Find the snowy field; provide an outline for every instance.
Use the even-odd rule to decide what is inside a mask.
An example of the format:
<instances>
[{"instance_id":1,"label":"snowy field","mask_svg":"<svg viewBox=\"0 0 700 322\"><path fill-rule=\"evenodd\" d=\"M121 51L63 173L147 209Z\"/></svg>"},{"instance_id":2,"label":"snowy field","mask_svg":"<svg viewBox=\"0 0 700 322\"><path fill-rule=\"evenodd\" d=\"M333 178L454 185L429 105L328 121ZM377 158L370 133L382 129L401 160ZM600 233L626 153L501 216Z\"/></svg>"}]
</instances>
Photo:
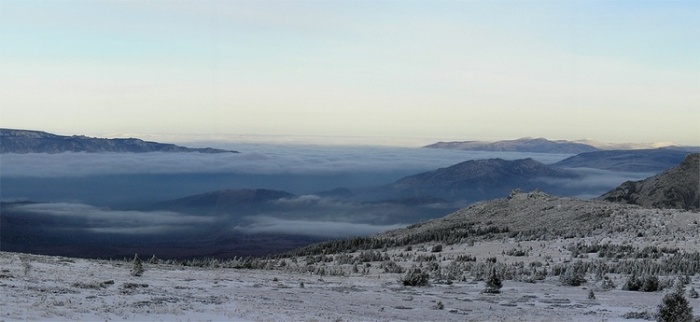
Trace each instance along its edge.
<instances>
[{"instance_id":1,"label":"snowy field","mask_svg":"<svg viewBox=\"0 0 700 322\"><path fill-rule=\"evenodd\" d=\"M132 263L121 261L103 261L0 252L0 321L105 321L109 320L138 321L572 321L636 321L622 316L631 312L654 312L667 290L656 292L634 292L621 290L622 276L611 275L618 287L605 291L589 276L589 282L579 287L562 286L554 275L536 283L504 281L500 294L484 294L484 281L469 279L442 284L433 282L425 287L403 286L400 280L405 274L387 273L380 268L381 262L363 263L362 272L354 273L350 265L338 265L334 274L317 274L320 266L332 272L333 267L318 263L307 266L301 258L293 262L287 259L284 267L254 270L213 267L207 268L173 265L144 263L145 271L142 276L131 276ZM545 244L532 242L533 252L547 252L555 263L567 257L561 250L565 243L555 241ZM497 254L514 245L506 241L477 243L475 250L487 256L491 253ZM449 247L441 256L466 252L458 245L459 249ZM689 299L696 315L700 310L699 299ZM700 280L695 276L688 287L700 288ZM402 250L388 250L389 255L395 258ZM413 262L397 262L402 267L410 267ZM508 262L507 256L498 255L499 261ZM588 299L592 289L596 299Z\"/></svg>"}]
</instances>

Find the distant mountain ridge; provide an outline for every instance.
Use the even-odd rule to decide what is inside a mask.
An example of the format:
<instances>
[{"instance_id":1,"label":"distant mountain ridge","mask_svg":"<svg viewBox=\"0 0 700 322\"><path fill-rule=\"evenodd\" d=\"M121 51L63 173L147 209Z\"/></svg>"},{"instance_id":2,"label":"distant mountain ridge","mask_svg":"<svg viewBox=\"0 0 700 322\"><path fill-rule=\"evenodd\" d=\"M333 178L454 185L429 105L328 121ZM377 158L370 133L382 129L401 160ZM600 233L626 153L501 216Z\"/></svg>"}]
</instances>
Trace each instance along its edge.
<instances>
[{"instance_id":1,"label":"distant mountain ridge","mask_svg":"<svg viewBox=\"0 0 700 322\"><path fill-rule=\"evenodd\" d=\"M184 197L160 203L154 208L161 208L173 210L181 210L193 212L206 215L207 214L235 213L256 208L264 207L266 203L284 198L289 198L296 197L294 194L283 191L264 189L229 189L225 190L213 191L201 194Z\"/></svg>"},{"instance_id":2,"label":"distant mountain ridge","mask_svg":"<svg viewBox=\"0 0 700 322\"><path fill-rule=\"evenodd\" d=\"M513 140L504 140L492 142L484 141L463 141L439 142L425 146L423 148L455 149L457 150L476 151L509 152L551 153L568 154L575 154L605 150L627 150L650 149L661 149L659 148L696 152L700 152L700 147L686 146L678 146L671 142L649 143L606 143L589 140L577 140L573 141L561 140L550 140L543 138L532 138L526 137Z\"/></svg>"},{"instance_id":3,"label":"distant mountain ridge","mask_svg":"<svg viewBox=\"0 0 700 322\"><path fill-rule=\"evenodd\" d=\"M558 162L552 165L564 168L593 168L613 171L636 172L653 172L657 173L668 169L680 163L686 156L689 152L665 148L657 149L619 150L610 150L581 153Z\"/></svg>"},{"instance_id":4,"label":"distant mountain ridge","mask_svg":"<svg viewBox=\"0 0 700 322\"><path fill-rule=\"evenodd\" d=\"M576 140L571 142L586 144L594 147L601 150L629 150L648 149L671 148L685 149L690 148L695 148L688 146L679 146L672 142L641 143L609 143L586 139Z\"/></svg>"},{"instance_id":5,"label":"distant mountain ridge","mask_svg":"<svg viewBox=\"0 0 700 322\"><path fill-rule=\"evenodd\" d=\"M494 142L474 141L466 141L440 142L425 146L425 148L432 148L451 149L475 151L521 152L549 153L576 154L585 152L598 151L596 147L585 144L562 140L558 140L554 141L543 138L522 138L514 140L506 140Z\"/></svg>"},{"instance_id":6,"label":"distant mountain ridge","mask_svg":"<svg viewBox=\"0 0 700 322\"><path fill-rule=\"evenodd\" d=\"M700 153L694 153L689 155L678 165L664 172L652 177L639 181L628 181L598 198L603 200L620 203L635 204L646 207L661 208L671 208L700 211Z\"/></svg>"},{"instance_id":7,"label":"distant mountain ridge","mask_svg":"<svg viewBox=\"0 0 700 322\"><path fill-rule=\"evenodd\" d=\"M549 166L529 158L511 161L496 158L492 159L466 161L449 167L405 177L393 183L391 188L405 195L410 194L418 196L430 195L453 200L460 199L471 201L500 197L507 194L514 189L532 190L537 189L544 189L550 187L541 179L546 178L570 179L579 177L574 172Z\"/></svg>"},{"instance_id":8,"label":"distant mountain ridge","mask_svg":"<svg viewBox=\"0 0 700 322\"><path fill-rule=\"evenodd\" d=\"M166 144L146 141L134 138L119 138L115 139L97 138L76 135L72 136L63 136L40 131L21 130L13 129L0 129L0 153L47 153L51 154L67 152L85 152L94 153L107 152L134 153L157 152L188 152L211 153L238 153L234 151L210 148L189 148L180 146L173 144Z\"/></svg>"}]
</instances>

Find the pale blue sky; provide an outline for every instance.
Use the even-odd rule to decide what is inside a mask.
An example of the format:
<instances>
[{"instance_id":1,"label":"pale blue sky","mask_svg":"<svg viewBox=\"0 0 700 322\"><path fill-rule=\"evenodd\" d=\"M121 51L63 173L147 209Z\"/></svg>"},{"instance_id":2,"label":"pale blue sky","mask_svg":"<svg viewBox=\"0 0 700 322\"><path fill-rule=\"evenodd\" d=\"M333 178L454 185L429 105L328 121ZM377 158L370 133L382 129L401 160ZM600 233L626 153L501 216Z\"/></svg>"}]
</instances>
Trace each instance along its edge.
<instances>
[{"instance_id":1,"label":"pale blue sky","mask_svg":"<svg viewBox=\"0 0 700 322\"><path fill-rule=\"evenodd\" d=\"M700 1L210 1L0 1L0 127L44 130L64 134L108 135L120 133L153 137L160 135L266 135L407 138L425 140L511 139L526 136L566 139L588 138L609 142L671 142L700 145Z\"/></svg>"}]
</instances>

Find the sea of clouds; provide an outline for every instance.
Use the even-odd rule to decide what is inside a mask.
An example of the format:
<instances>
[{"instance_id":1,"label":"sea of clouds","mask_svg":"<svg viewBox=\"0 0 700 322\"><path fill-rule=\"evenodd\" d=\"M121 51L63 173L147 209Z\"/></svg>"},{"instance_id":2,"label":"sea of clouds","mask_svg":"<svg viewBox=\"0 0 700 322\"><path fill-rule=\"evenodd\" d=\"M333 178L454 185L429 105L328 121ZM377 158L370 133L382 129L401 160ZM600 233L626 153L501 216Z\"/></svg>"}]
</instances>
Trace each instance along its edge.
<instances>
[{"instance_id":1,"label":"sea of clouds","mask_svg":"<svg viewBox=\"0 0 700 322\"><path fill-rule=\"evenodd\" d=\"M419 148L307 146L301 145L265 145L260 144L242 146L237 149L242 153L206 154L200 153L111 153L3 154L1 177L47 177L134 174L218 173L271 174L324 174L344 172L422 172L452 165L469 160L495 158L510 160L529 158L548 164L562 160L571 155L532 153L465 151Z\"/></svg>"},{"instance_id":2,"label":"sea of clouds","mask_svg":"<svg viewBox=\"0 0 700 322\"><path fill-rule=\"evenodd\" d=\"M58 231L70 231L117 236L170 237L191 234L207 235L211 231L227 231L234 235L244 233L301 235L325 238L337 238L371 234L397 228L432 217L445 215L456 208L455 204L440 204L411 207L388 203L372 203L319 197L315 192L339 187L358 188L388 184L404 176L434 170L470 160L496 158L510 160L531 158L549 165L571 156L560 154L462 151L420 148L254 144L232 147L241 153L204 154L200 153L73 153L47 154L3 154L0 166L1 200L6 201L28 200L35 203L16 205L5 217L32 219ZM256 188L286 190L298 196L273 201L275 211L255 214L234 220L219 216L201 216L144 207L170 199L217 190ZM575 169L582 177L575 179L562 179L556 184L583 191L579 197L595 197L627 180L639 180L653 174L616 172L593 169Z\"/></svg>"}]
</instances>

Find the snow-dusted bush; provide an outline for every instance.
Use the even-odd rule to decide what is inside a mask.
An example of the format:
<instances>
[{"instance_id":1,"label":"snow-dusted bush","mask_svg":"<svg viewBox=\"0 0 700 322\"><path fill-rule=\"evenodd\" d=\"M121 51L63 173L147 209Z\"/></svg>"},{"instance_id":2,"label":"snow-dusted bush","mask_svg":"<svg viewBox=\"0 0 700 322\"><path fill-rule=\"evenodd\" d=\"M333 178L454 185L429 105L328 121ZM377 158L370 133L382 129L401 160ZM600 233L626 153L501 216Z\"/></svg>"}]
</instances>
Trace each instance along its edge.
<instances>
[{"instance_id":1,"label":"snow-dusted bush","mask_svg":"<svg viewBox=\"0 0 700 322\"><path fill-rule=\"evenodd\" d=\"M383 268L386 273L404 273L405 269L393 261L387 261L381 264Z\"/></svg>"},{"instance_id":2,"label":"snow-dusted bush","mask_svg":"<svg viewBox=\"0 0 700 322\"><path fill-rule=\"evenodd\" d=\"M529 250L523 249L520 247L516 248L514 248L507 251L504 251L504 255L512 256L516 257L529 256Z\"/></svg>"},{"instance_id":3,"label":"snow-dusted bush","mask_svg":"<svg viewBox=\"0 0 700 322\"><path fill-rule=\"evenodd\" d=\"M109 281L97 282L92 282L88 283L80 282L76 282L72 284L72 287L86 289L102 289L114 284L114 280L107 280Z\"/></svg>"},{"instance_id":4,"label":"snow-dusted bush","mask_svg":"<svg viewBox=\"0 0 700 322\"><path fill-rule=\"evenodd\" d=\"M688 292L688 296L691 298L695 298L696 299L700 297L700 296L696 290L692 287L691 287Z\"/></svg>"},{"instance_id":5,"label":"snow-dusted bush","mask_svg":"<svg viewBox=\"0 0 700 322\"><path fill-rule=\"evenodd\" d=\"M657 322L689 322L693 320L692 309L683 294L683 289L679 287L674 292L666 294L658 308Z\"/></svg>"},{"instance_id":6,"label":"snow-dusted bush","mask_svg":"<svg viewBox=\"0 0 700 322\"><path fill-rule=\"evenodd\" d=\"M444 274L447 280L457 280L462 278L463 274L463 269L461 265L457 262L453 261L444 268L443 276Z\"/></svg>"},{"instance_id":7,"label":"snow-dusted bush","mask_svg":"<svg viewBox=\"0 0 700 322\"><path fill-rule=\"evenodd\" d=\"M411 268L401 281L404 286L427 286L429 283L429 275L427 272L423 272L420 268L415 267Z\"/></svg>"},{"instance_id":8,"label":"snow-dusted bush","mask_svg":"<svg viewBox=\"0 0 700 322\"><path fill-rule=\"evenodd\" d=\"M616 288L616 286L614 282L607 276L604 276L601 283L601 288L604 290L611 290Z\"/></svg>"},{"instance_id":9,"label":"snow-dusted bush","mask_svg":"<svg viewBox=\"0 0 700 322\"><path fill-rule=\"evenodd\" d=\"M573 286L579 286L587 281L585 278L586 268L579 261L574 264L567 267L563 274L561 274L559 278L560 282L564 285Z\"/></svg>"},{"instance_id":10,"label":"snow-dusted bush","mask_svg":"<svg viewBox=\"0 0 700 322\"><path fill-rule=\"evenodd\" d=\"M444 308L444 304L440 301L438 301L436 305L436 308L439 310L443 310Z\"/></svg>"},{"instance_id":11,"label":"snow-dusted bush","mask_svg":"<svg viewBox=\"0 0 700 322\"><path fill-rule=\"evenodd\" d=\"M629 312L623 315L622 317L628 319L650 320L654 320L655 314L651 313L647 311L642 311L638 312Z\"/></svg>"},{"instance_id":12,"label":"snow-dusted bush","mask_svg":"<svg viewBox=\"0 0 700 322\"><path fill-rule=\"evenodd\" d=\"M27 260L22 262L24 276L28 278L31 272L32 267L31 263Z\"/></svg>"},{"instance_id":13,"label":"snow-dusted bush","mask_svg":"<svg viewBox=\"0 0 700 322\"><path fill-rule=\"evenodd\" d=\"M661 290L658 277L652 275L645 278L644 283L641 290L645 292L652 292L656 291Z\"/></svg>"},{"instance_id":14,"label":"snow-dusted bush","mask_svg":"<svg viewBox=\"0 0 700 322\"><path fill-rule=\"evenodd\" d=\"M628 279L625 283L622 288L623 290L632 291L654 292L662 289L658 277L651 275L644 276L643 278L638 278L633 273Z\"/></svg>"},{"instance_id":15,"label":"snow-dusted bush","mask_svg":"<svg viewBox=\"0 0 700 322\"><path fill-rule=\"evenodd\" d=\"M484 293L486 293L495 294L500 293L500 289L502 288L502 281L501 279L496 272L494 268L485 282L485 286Z\"/></svg>"}]
</instances>

